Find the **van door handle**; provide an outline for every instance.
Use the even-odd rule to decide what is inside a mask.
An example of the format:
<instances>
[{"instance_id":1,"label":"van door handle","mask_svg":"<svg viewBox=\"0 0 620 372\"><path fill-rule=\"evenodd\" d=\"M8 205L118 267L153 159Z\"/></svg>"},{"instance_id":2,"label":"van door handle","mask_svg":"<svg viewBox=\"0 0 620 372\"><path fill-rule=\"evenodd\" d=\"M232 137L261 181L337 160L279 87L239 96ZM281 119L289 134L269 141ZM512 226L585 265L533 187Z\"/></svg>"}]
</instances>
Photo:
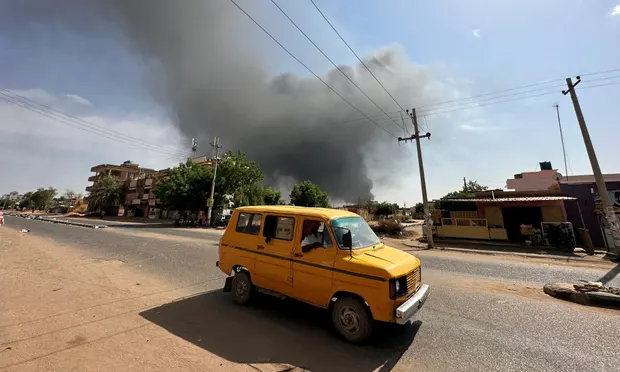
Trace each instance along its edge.
<instances>
[{"instance_id":1,"label":"van door handle","mask_svg":"<svg viewBox=\"0 0 620 372\"><path fill-rule=\"evenodd\" d=\"M294 257L303 257L303 254L301 253L294 253Z\"/></svg>"},{"instance_id":2,"label":"van door handle","mask_svg":"<svg viewBox=\"0 0 620 372\"><path fill-rule=\"evenodd\" d=\"M257 245L257 249L260 250L264 250L264 246L262 245Z\"/></svg>"}]
</instances>

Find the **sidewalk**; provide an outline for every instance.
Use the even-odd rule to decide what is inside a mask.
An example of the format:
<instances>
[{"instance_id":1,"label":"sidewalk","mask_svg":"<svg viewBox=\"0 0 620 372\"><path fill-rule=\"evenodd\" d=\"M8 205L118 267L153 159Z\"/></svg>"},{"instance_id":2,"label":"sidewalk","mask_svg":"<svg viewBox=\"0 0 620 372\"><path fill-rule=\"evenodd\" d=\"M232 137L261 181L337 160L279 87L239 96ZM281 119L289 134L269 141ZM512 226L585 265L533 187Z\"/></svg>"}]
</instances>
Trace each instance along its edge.
<instances>
[{"instance_id":1,"label":"sidewalk","mask_svg":"<svg viewBox=\"0 0 620 372\"><path fill-rule=\"evenodd\" d=\"M576 248L573 253L557 251L555 247L526 247L515 244L487 242L451 240L446 240L443 239L434 241L437 250L441 250L486 255L506 256L558 260L565 262L582 262L612 264L606 257L606 251L597 250L594 255L587 255L582 248ZM392 244L396 245L401 249L407 251L416 251L428 249L426 244L413 239L398 239L388 238L390 243L386 240L386 244Z\"/></svg>"},{"instance_id":2,"label":"sidewalk","mask_svg":"<svg viewBox=\"0 0 620 372\"><path fill-rule=\"evenodd\" d=\"M122 262L88 258L80 251L11 229L2 228L0 232L0 277L0 370L13 372L18 371L181 371L196 370L207 371L224 370L247 371L268 370L269 364L253 365L241 363L234 363L174 335L141 316L141 312L155 308L184 296L221 287L222 280L212 280L178 288L133 268Z\"/></svg>"}]
</instances>

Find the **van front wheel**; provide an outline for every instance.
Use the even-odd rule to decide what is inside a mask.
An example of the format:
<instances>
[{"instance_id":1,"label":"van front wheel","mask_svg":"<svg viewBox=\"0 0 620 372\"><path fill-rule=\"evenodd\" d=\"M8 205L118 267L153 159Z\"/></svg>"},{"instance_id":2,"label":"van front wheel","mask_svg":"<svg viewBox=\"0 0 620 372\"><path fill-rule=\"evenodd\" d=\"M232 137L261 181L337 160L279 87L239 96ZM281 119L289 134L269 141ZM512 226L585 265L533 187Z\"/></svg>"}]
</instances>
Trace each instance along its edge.
<instances>
[{"instance_id":1,"label":"van front wheel","mask_svg":"<svg viewBox=\"0 0 620 372\"><path fill-rule=\"evenodd\" d=\"M368 339L372 332L373 320L365 305L359 299L348 297L344 297L337 300L332 309L332 321L337 331L348 341L355 344L362 343Z\"/></svg>"},{"instance_id":2,"label":"van front wheel","mask_svg":"<svg viewBox=\"0 0 620 372\"><path fill-rule=\"evenodd\" d=\"M241 305L245 305L249 303L252 295L253 287L250 279L247 273L240 271L235 274L232 281L232 285L233 299L236 304Z\"/></svg>"}]
</instances>

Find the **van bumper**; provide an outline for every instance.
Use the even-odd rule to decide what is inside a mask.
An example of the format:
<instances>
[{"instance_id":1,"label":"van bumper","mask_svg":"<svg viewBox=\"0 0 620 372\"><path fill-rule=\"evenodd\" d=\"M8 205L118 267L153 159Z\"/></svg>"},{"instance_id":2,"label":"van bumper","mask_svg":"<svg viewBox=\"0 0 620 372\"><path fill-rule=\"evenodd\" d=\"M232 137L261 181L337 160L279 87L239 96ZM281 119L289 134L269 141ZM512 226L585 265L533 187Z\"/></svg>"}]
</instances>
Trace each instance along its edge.
<instances>
[{"instance_id":1,"label":"van bumper","mask_svg":"<svg viewBox=\"0 0 620 372\"><path fill-rule=\"evenodd\" d=\"M402 325L407 324L423 305L426 301L430 292L430 286L426 284L422 284L414 296L402 304L396 309L395 314L395 323Z\"/></svg>"}]
</instances>

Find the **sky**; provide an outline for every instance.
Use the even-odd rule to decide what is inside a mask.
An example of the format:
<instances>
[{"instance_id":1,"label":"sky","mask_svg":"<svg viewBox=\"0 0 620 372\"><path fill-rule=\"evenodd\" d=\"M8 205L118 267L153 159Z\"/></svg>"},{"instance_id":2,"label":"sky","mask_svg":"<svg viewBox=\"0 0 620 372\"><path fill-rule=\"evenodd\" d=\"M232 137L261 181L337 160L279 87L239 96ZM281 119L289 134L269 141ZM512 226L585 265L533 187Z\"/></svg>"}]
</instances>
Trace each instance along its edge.
<instances>
[{"instance_id":1,"label":"sky","mask_svg":"<svg viewBox=\"0 0 620 372\"><path fill-rule=\"evenodd\" d=\"M541 1L446 0L439 2L395 0L314 0L357 54L368 57L389 46L398 46L413 65L426 67L439 93L412 94L410 101L400 103L407 108L417 107L421 127L432 133L431 140L421 140L429 198L434 199L461 187L464 177L492 188L503 188L506 180L517 173L537 170L540 161L549 161L564 174L562 151L554 103L559 105L570 175L592 173L570 98L561 94L565 77L583 76L577 91L603 173L620 173L617 155L618 102L620 98L620 48L612 46L620 44L620 1L551 0ZM145 65L154 64L133 50L115 29L107 30L107 38L64 31L50 31L47 24L30 24L19 27L3 22L0 26L0 87L88 122L142 141L115 142L98 130L86 131L38 114L0 98L0 194L15 190L22 192L42 187L84 192L92 166L103 163L120 163L128 159L150 168L163 168L175 165L190 150L190 142L175 125L175 115L150 93L151 77ZM375 199L411 205L421 200L420 182L415 143L403 144L388 136L376 136L383 146L393 146L392 156L399 158L398 168L382 173L382 162L367 161ZM288 49L320 76L334 67L299 33L269 0L255 0L248 9ZM357 60L308 0L277 1L281 6L337 64L355 65ZM258 39L272 75L288 72L309 77L313 76L263 34ZM491 96L482 96L469 105L458 102L424 108L430 104L501 91L547 81L547 83L502 93L507 101L496 105ZM10 14L11 1L1 0L0 13ZM386 127L402 136L406 134L393 123L385 122ZM370 96L383 94L379 85L367 89ZM393 112L399 108L386 100L384 111ZM255 27L246 19L242 31ZM370 117L381 117L381 111L367 112Z\"/></svg>"}]
</instances>

